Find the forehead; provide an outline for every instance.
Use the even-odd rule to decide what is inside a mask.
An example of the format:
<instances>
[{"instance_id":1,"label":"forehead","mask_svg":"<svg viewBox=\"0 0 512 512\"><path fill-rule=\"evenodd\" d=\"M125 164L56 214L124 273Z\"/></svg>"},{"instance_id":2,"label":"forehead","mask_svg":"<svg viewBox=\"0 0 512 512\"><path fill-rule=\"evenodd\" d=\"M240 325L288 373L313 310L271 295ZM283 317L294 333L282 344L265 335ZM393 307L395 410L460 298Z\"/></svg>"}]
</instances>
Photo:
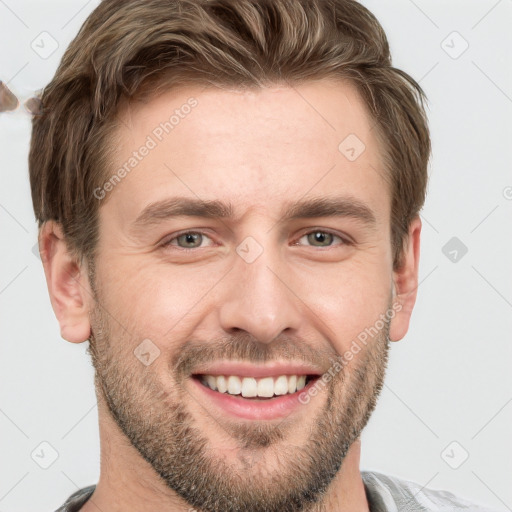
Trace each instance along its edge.
<instances>
[{"instance_id":1,"label":"forehead","mask_svg":"<svg viewBox=\"0 0 512 512\"><path fill-rule=\"evenodd\" d=\"M110 177L124 166L123 178L111 191L105 208L117 213L127 221L135 219L142 209L150 203L175 196L185 196L224 200L234 206L235 214L241 216L249 209L280 210L283 202L311 195L316 197L343 194L373 202L378 214L386 217L389 209L389 199L381 150L374 124L354 86L343 81L324 80L297 85L241 90L192 86L171 90L144 103L124 104L118 115L120 122L112 155Z\"/></svg>"}]
</instances>

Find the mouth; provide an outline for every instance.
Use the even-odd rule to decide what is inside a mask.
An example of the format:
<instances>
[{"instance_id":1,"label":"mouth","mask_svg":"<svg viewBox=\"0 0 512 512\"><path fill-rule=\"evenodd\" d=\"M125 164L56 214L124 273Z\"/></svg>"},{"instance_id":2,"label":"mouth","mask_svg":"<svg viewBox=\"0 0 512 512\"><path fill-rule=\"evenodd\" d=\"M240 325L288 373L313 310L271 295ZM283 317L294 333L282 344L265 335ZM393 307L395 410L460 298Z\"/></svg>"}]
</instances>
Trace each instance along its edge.
<instances>
[{"instance_id":1,"label":"mouth","mask_svg":"<svg viewBox=\"0 0 512 512\"><path fill-rule=\"evenodd\" d=\"M220 409L224 415L234 416L238 418L254 420L268 420L286 417L310 401L301 401L300 397L310 389L321 376L316 373L279 373L275 373L261 376L240 374L196 373L191 376L196 390L199 394L207 411L212 408ZM253 373L270 373L265 371Z\"/></svg>"},{"instance_id":2,"label":"mouth","mask_svg":"<svg viewBox=\"0 0 512 512\"><path fill-rule=\"evenodd\" d=\"M282 375L274 377L270 376L261 378L245 377L233 375L228 376L222 375L201 374L192 376L199 380L202 385L207 387L212 390L234 396L240 396L246 399L262 399L267 400L279 396L290 395L302 390L313 380L319 377L315 375Z\"/></svg>"}]
</instances>

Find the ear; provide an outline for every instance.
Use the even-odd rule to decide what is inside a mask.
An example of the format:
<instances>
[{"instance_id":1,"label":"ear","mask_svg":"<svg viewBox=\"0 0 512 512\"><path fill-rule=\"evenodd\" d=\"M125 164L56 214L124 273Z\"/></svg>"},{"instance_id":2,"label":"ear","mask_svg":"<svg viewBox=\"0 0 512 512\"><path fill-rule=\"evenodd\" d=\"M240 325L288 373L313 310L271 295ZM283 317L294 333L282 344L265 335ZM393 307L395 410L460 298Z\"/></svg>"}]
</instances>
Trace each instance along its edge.
<instances>
[{"instance_id":1,"label":"ear","mask_svg":"<svg viewBox=\"0 0 512 512\"><path fill-rule=\"evenodd\" d=\"M400 268L393 271L393 308L396 313L391 322L389 335L391 341L398 341L402 339L408 331L410 318L416 299L418 283L419 258L420 254L420 236L422 224L419 216L416 216L410 224L408 234L407 246L404 248L402 264Z\"/></svg>"},{"instance_id":2,"label":"ear","mask_svg":"<svg viewBox=\"0 0 512 512\"><path fill-rule=\"evenodd\" d=\"M70 254L66 244L61 225L53 221L47 221L39 231L39 248L52 306L60 326L61 336L66 340L73 343L79 343L87 340L90 336L89 305L93 296L89 284L86 265L82 267Z\"/></svg>"}]
</instances>

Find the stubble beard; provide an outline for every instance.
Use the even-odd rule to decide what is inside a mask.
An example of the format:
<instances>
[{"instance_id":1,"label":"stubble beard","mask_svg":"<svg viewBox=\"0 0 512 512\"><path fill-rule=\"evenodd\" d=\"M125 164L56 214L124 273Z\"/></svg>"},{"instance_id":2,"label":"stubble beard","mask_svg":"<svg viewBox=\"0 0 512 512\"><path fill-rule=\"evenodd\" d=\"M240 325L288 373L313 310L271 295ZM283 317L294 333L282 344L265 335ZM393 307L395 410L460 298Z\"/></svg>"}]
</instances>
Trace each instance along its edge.
<instances>
[{"instance_id":1,"label":"stubble beard","mask_svg":"<svg viewBox=\"0 0 512 512\"><path fill-rule=\"evenodd\" d=\"M327 398L324 406L311 424L308 439L298 447L293 440L294 423L284 421L276 427L260 421L256 424L228 422L212 417L204 410L204 421L214 428L221 428L235 440L239 448L237 457L231 462L215 453L208 439L187 407L191 399L182 380L177 380L172 390L163 388L151 366L146 367L135 358L133 350L137 344L132 338L121 333L113 344L110 322L97 302L93 316L89 351L95 371L96 392L125 436L167 485L196 510L203 512L324 512L324 496L354 441L359 437L374 409L383 385L389 350L389 321L360 354L341 369L326 386ZM266 358L258 344L244 345L241 338L234 338L228 352L252 360ZM272 459L271 469L264 463Z\"/></svg>"}]
</instances>

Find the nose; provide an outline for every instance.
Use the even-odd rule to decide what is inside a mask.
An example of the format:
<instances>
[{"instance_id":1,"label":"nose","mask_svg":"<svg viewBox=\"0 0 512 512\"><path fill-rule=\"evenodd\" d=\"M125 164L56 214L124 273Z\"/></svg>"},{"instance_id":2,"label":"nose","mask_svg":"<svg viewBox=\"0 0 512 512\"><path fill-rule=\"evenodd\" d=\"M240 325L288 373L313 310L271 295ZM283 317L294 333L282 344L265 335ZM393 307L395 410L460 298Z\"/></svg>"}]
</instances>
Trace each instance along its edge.
<instances>
[{"instance_id":1,"label":"nose","mask_svg":"<svg viewBox=\"0 0 512 512\"><path fill-rule=\"evenodd\" d=\"M301 317L300 306L301 302L293 292L293 283L287 282L291 279L284 263L279 261L279 251L266 249L255 260L249 263L237 254L233 255L235 259L233 270L226 276L228 282L221 300L219 311L219 322L224 331L232 334L243 330L250 334L259 342L269 344L283 332L288 330L288 334L292 331L298 330Z\"/></svg>"}]
</instances>

